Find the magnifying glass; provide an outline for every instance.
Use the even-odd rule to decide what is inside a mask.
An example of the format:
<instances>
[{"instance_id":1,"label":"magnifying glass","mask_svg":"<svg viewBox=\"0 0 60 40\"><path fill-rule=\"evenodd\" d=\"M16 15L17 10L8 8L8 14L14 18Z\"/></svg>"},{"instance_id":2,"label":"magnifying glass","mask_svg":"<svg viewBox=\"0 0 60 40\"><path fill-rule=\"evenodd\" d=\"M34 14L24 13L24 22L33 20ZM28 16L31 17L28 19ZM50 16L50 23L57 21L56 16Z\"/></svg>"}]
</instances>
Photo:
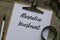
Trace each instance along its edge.
<instances>
[{"instance_id":1,"label":"magnifying glass","mask_svg":"<svg viewBox=\"0 0 60 40\"><path fill-rule=\"evenodd\" d=\"M51 32L50 37L52 40L55 40L57 36L57 30L52 26L47 26L44 28L43 29L41 33L42 40L47 40L46 36L47 37L45 34L49 35L45 32L48 30L52 31ZM52 34L52 35L51 36L51 34Z\"/></svg>"}]
</instances>

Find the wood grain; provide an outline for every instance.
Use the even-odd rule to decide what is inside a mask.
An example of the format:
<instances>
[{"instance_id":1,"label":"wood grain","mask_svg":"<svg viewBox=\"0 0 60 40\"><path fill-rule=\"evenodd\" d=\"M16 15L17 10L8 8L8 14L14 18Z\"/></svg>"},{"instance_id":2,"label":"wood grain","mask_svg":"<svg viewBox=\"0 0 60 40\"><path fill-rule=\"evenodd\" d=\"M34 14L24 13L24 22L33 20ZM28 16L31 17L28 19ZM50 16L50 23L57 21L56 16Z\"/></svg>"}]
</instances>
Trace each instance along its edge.
<instances>
[{"instance_id":1,"label":"wood grain","mask_svg":"<svg viewBox=\"0 0 60 40\"><path fill-rule=\"evenodd\" d=\"M4 35L3 35L3 40L5 39L6 36L7 29L9 24L10 16L11 16L11 12L12 12L13 6L15 4L13 2L16 1L16 0L14 0L12 1L12 0L9 0L7 1L7 0L2 0L0 1L0 31L1 31L1 23L2 23L2 19L4 15L6 14L6 23L5 22ZM57 30L58 31L58 35L56 40L60 40L60 19L57 18L56 14L54 13L53 18L52 18L52 22L51 23L52 26L54 26ZM39 0L39 2L40 2L39 4L39 6L43 7L43 8L49 8L49 1L47 1L48 2L48 4L45 5L44 2L41 2L42 0ZM24 1L28 3L28 2L31 3L31 1L30 2L26 0L26 1L25 0L22 0L22 1ZM48 37L48 40L50 40L50 38ZM17 0L17 1L21 1L21 0ZM45 0L46 1L46 0ZM41 4L40 3L41 3ZM50 34L49 35L50 35ZM52 35L53 36L53 35Z\"/></svg>"}]
</instances>

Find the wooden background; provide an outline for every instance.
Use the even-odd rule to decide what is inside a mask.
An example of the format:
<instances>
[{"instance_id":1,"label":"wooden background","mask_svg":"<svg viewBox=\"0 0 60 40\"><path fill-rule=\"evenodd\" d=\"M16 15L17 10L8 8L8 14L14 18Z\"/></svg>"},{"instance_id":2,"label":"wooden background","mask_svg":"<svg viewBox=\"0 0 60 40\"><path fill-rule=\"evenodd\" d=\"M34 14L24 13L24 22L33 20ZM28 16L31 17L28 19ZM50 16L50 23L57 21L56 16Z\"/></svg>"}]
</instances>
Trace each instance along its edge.
<instances>
[{"instance_id":1,"label":"wooden background","mask_svg":"<svg viewBox=\"0 0 60 40\"><path fill-rule=\"evenodd\" d=\"M0 0L0 29L1 29L2 20L4 15L6 15L6 19L4 31L3 40L5 39L6 33L9 23L10 18L12 11L14 3L14 1L19 1L17 2L21 1L20 2L32 3L32 0ZM58 33L56 40L60 40L60 19L58 19L55 13L54 13L51 24L53 26L57 29ZM49 8L50 10L50 8L49 4L50 0L36 0L39 1L39 5L38 6L45 8ZM48 36L48 40L51 40L50 36L49 38ZM0 30L0 31L1 31L2 30ZM50 35L50 34L49 33L49 35ZM53 36L53 35L52 34L52 36Z\"/></svg>"}]
</instances>

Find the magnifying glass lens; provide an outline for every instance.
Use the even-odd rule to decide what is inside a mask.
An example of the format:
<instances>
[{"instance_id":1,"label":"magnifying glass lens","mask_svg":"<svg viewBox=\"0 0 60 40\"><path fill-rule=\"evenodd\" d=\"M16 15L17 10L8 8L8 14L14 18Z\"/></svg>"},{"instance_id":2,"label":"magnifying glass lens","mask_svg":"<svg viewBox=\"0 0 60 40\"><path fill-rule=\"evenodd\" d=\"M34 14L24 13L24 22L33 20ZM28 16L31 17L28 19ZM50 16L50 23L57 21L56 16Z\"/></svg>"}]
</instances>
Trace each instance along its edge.
<instances>
[{"instance_id":1,"label":"magnifying glass lens","mask_svg":"<svg viewBox=\"0 0 60 40\"><path fill-rule=\"evenodd\" d=\"M43 38L44 36L45 40L47 40L48 36L49 29L47 29L49 28L45 29L43 33Z\"/></svg>"},{"instance_id":2,"label":"magnifying glass lens","mask_svg":"<svg viewBox=\"0 0 60 40\"><path fill-rule=\"evenodd\" d=\"M50 40L55 40L57 36L57 32L55 28L52 26L49 26L45 27L42 31L41 36L43 40L47 40L48 37ZM49 34L48 35L48 33L49 33Z\"/></svg>"}]
</instances>

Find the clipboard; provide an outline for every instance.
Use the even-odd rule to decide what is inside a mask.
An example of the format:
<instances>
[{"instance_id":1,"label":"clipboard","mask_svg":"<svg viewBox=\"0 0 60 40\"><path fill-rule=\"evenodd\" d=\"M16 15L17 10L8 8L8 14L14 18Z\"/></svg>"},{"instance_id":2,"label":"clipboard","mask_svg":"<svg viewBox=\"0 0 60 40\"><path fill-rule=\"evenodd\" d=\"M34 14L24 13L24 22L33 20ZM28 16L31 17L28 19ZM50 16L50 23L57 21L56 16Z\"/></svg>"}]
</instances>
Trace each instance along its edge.
<instances>
[{"instance_id":1,"label":"clipboard","mask_svg":"<svg viewBox=\"0 0 60 40\"><path fill-rule=\"evenodd\" d=\"M50 22L49 21L49 24L47 23L49 26ZM15 4L18 5L20 4ZM39 14L34 14L37 15ZM36 29L35 26L34 28ZM52 17L52 14L51 15ZM47 16L47 18L48 18L48 17ZM21 23L22 23L22 22L21 21ZM45 24L44 23L44 25L45 25ZM42 24L42 26L43 26L43 25Z\"/></svg>"}]
</instances>

